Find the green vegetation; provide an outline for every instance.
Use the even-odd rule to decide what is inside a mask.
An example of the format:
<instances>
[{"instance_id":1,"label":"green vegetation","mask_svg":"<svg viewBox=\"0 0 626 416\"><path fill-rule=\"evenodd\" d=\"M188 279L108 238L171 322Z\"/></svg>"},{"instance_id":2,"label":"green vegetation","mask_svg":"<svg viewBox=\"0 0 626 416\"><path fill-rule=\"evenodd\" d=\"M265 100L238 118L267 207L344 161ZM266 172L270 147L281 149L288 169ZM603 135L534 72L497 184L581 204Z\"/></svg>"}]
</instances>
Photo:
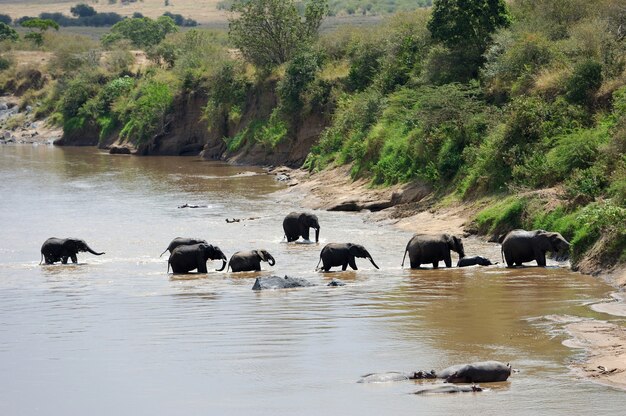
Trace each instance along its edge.
<instances>
[{"instance_id":1,"label":"green vegetation","mask_svg":"<svg viewBox=\"0 0 626 416\"><path fill-rule=\"evenodd\" d=\"M252 0L234 5L239 14L230 21L229 34L194 29L179 32L172 18L149 19L138 17L119 22L102 41L110 50L103 54L99 45L54 33L43 33L41 47L21 40L0 43L5 68L0 74L0 90L13 92L42 78L16 67L12 53L20 48L52 51L49 82L39 82L41 91L24 94L24 100L42 103L34 111L60 121L68 132L96 132L104 142L114 138L149 147L168 127L180 102L199 104L212 140L223 140L228 152L275 153L291 146L313 122L322 130L303 164L311 172L349 163L353 178L368 178L374 187L419 180L432 188L437 198L487 205L475 218L476 231L497 236L515 227L557 230L572 242L575 266L590 258L607 267L626 260L624 222L626 199L626 45L623 35L626 12L609 0L590 3L585 0L465 0L433 1L433 8L395 14L374 27L344 27L317 35L322 16L338 4L317 0L302 3L289 0ZM138 69L128 49L142 47L152 64ZM372 3L366 14L384 3Z\"/></svg>"},{"instance_id":2,"label":"green vegetation","mask_svg":"<svg viewBox=\"0 0 626 416\"><path fill-rule=\"evenodd\" d=\"M298 50L309 45L316 36L318 29L327 10L326 0L309 0L306 4L303 20L300 15L294 2L282 0L258 0L241 3L234 3L232 10L237 13L237 16L229 20L229 32L231 40L247 60L261 68L268 69L286 62L292 58Z\"/></svg>"}]
</instances>

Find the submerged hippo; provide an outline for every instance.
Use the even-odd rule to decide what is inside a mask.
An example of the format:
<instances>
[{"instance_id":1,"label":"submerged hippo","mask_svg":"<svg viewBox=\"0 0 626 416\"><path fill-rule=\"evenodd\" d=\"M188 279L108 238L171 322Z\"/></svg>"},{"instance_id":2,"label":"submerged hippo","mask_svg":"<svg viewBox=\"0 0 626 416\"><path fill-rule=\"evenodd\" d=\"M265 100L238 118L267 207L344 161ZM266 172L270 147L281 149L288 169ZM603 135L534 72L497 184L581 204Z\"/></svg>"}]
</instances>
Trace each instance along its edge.
<instances>
[{"instance_id":1,"label":"submerged hippo","mask_svg":"<svg viewBox=\"0 0 626 416\"><path fill-rule=\"evenodd\" d=\"M315 286L313 284L306 280L302 278L291 277L287 276L282 277L276 276L272 276L266 277L257 278L251 290L279 289L292 288Z\"/></svg>"},{"instance_id":2,"label":"submerged hippo","mask_svg":"<svg viewBox=\"0 0 626 416\"><path fill-rule=\"evenodd\" d=\"M462 383L491 382L506 381L511 373L511 365L496 361L485 361L467 364L455 365L447 368L439 372L432 372L428 373L420 372L415 373L416 378L437 378L444 379L449 383Z\"/></svg>"},{"instance_id":3,"label":"submerged hippo","mask_svg":"<svg viewBox=\"0 0 626 416\"><path fill-rule=\"evenodd\" d=\"M484 257L480 256L473 256L469 257L464 257L458 260L457 267L464 267L478 265L482 266L486 266L493 265L493 263L488 259Z\"/></svg>"},{"instance_id":4,"label":"submerged hippo","mask_svg":"<svg viewBox=\"0 0 626 416\"><path fill-rule=\"evenodd\" d=\"M415 379L415 373L388 372L384 373L372 373L364 375L356 383L379 383L392 382L403 381L411 379Z\"/></svg>"},{"instance_id":5,"label":"submerged hippo","mask_svg":"<svg viewBox=\"0 0 626 416\"><path fill-rule=\"evenodd\" d=\"M451 393L474 392L481 392L485 390L477 385L467 386L447 385L443 385L434 387L421 389L412 394L444 394Z\"/></svg>"}]
</instances>

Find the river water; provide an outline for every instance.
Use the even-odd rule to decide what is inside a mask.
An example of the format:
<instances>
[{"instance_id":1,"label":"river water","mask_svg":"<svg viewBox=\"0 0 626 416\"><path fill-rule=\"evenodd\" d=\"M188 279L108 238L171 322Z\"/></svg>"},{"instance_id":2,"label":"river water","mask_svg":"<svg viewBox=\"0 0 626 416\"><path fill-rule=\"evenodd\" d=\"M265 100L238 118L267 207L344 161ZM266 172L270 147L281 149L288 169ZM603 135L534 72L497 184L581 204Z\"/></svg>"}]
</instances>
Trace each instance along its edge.
<instances>
[{"instance_id":1,"label":"river water","mask_svg":"<svg viewBox=\"0 0 626 416\"><path fill-rule=\"evenodd\" d=\"M580 358L581 351L565 347L558 323L582 317L612 318L589 307L607 297L612 289L597 279L556 267L510 270L500 267L410 271L399 267L409 234L382 223L368 223L362 214L318 212L321 225L320 244L284 244L281 219L302 201L286 201L273 195L283 187L260 169L185 158L112 156L95 149L16 145L0 147L0 415L100 415L123 414L154 415L204 414L225 415L322 415L426 414L537 415L623 414L624 392L573 378L567 364ZM483 393L426 396L409 394L434 382L357 384L360 375L373 372L440 369L453 364L490 359L509 362L520 371ZM265 263L260 273L215 273L221 262L209 262L209 274L167 275L167 255L158 256L176 236L199 237L219 246L227 256L238 250L265 248L277 259L274 268ZM380 267L378 271L364 259L356 259L360 270L323 274L314 271L322 245L328 242L362 243ZM81 237L104 256L78 253L79 265L39 265L41 243L50 237ZM273 274L303 277L318 285L310 288L256 292L251 290L255 277ZM497 260L499 247L468 238L464 244L468 255L481 254ZM346 282L344 287L325 287L333 277ZM178 209L184 203L208 206L195 209ZM226 218L241 218L241 222L227 223Z\"/></svg>"}]
</instances>

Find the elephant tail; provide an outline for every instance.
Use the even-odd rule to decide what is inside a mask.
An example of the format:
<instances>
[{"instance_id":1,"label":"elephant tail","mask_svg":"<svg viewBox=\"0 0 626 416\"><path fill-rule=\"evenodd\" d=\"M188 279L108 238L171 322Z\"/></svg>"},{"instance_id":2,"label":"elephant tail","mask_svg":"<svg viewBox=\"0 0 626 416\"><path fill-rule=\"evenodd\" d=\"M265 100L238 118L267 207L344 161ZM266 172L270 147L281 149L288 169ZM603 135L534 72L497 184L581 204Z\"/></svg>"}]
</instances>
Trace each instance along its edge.
<instances>
[{"instance_id":1,"label":"elephant tail","mask_svg":"<svg viewBox=\"0 0 626 416\"><path fill-rule=\"evenodd\" d=\"M407 252L408 252L408 246L406 250L405 248L405 250L402 263L401 266L403 269L404 265L404 264Z\"/></svg>"},{"instance_id":2,"label":"elephant tail","mask_svg":"<svg viewBox=\"0 0 626 416\"><path fill-rule=\"evenodd\" d=\"M167 272L169 275L170 266L170 262L168 259L168 265Z\"/></svg>"},{"instance_id":3,"label":"elephant tail","mask_svg":"<svg viewBox=\"0 0 626 416\"><path fill-rule=\"evenodd\" d=\"M169 248L168 248L163 252L161 253L159 257L162 257L163 254L168 251Z\"/></svg>"},{"instance_id":4,"label":"elephant tail","mask_svg":"<svg viewBox=\"0 0 626 416\"><path fill-rule=\"evenodd\" d=\"M40 266L43 262L44 256L42 252L41 255L41 259L39 264Z\"/></svg>"},{"instance_id":5,"label":"elephant tail","mask_svg":"<svg viewBox=\"0 0 626 416\"><path fill-rule=\"evenodd\" d=\"M315 270L316 272L319 268L319 265L322 259L320 255L320 260L319 260L317 265L316 266Z\"/></svg>"},{"instance_id":6,"label":"elephant tail","mask_svg":"<svg viewBox=\"0 0 626 416\"><path fill-rule=\"evenodd\" d=\"M504 263L503 248L501 245L501 254L502 262Z\"/></svg>"}]
</instances>

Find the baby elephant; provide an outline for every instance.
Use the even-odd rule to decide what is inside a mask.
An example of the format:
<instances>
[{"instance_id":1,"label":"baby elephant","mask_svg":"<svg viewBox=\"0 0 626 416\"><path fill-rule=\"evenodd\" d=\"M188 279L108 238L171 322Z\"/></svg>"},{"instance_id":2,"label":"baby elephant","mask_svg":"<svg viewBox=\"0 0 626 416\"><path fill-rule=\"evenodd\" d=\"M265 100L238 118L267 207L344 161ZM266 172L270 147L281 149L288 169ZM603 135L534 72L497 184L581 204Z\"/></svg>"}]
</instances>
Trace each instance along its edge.
<instances>
[{"instance_id":1,"label":"baby elephant","mask_svg":"<svg viewBox=\"0 0 626 416\"><path fill-rule=\"evenodd\" d=\"M480 256L473 256L469 257L466 257L460 258L457 264L457 267L464 267L478 265L482 266L486 266L493 265L493 263L488 259L484 257Z\"/></svg>"},{"instance_id":2,"label":"baby elephant","mask_svg":"<svg viewBox=\"0 0 626 416\"><path fill-rule=\"evenodd\" d=\"M261 248L260 250L240 251L233 254L230 259L228 266L233 272L252 271L261 271L261 261L267 261L271 267L275 265L275 260L269 252Z\"/></svg>"},{"instance_id":3,"label":"baby elephant","mask_svg":"<svg viewBox=\"0 0 626 416\"><path fill-rule=\"evenodd\" d=\"M59 261L63 264L67 264L68 259L71 259L72 263L77 263L77 252L87 252L99 256L105 254L104 252L97 252L90 248L84 240L73 238L68 238L62 239L53 237L46 240L41 247L41 258L40 265L45 259L45 264L52 264Z\"/></svg>"},{"instance_id":4,"label":"baby elephant","mask_svg":"<svg viewBox=\"0 0 626 416\"><path fill-rule=\"evenodd\" d=\"M355 261L355 257L365 258L369 259L376 269L379 269L369 252L361 245L349 243L342 244L336 243L328 243L322 250L320 254L320 260L315 268L318 270L320 262L324 263L322 269L327 273L333 266L341 266L343 271L346 271L348 265L354 270L358 270Z\"/></svg>"}]
</instances>

